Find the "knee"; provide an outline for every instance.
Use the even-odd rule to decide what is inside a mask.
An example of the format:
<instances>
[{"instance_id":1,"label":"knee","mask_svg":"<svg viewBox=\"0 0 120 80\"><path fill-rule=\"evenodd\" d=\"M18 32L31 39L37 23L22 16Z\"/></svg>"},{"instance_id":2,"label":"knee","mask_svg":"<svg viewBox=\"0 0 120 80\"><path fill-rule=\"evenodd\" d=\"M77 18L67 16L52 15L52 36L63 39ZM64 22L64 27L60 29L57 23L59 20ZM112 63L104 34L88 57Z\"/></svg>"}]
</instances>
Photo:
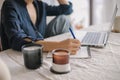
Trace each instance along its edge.
<instances>
[{"instance_id":1,"label":"knee","mask_svg":"<svg viewBox=\"0 0 120 80\"><path fill-rule=\"evenodd\" d=\"M61 15L57 16L57 19L61 21L68 22L70 22L70 17L65 15Z\"/></svg>"},{"instance_id":2,"label":"knee","mask_svg":"<svg viewBox=\"0 0 120 80\"><path fill-rule=\"evenodd\" d=\"M62 32L59 33L64 33L69 31L69 27L71 27L70 19L69 16L64 15L60 15L58 16L57 17L57 22L59 26L58 25L58 30Z\"/></svg>"}]
</instances>

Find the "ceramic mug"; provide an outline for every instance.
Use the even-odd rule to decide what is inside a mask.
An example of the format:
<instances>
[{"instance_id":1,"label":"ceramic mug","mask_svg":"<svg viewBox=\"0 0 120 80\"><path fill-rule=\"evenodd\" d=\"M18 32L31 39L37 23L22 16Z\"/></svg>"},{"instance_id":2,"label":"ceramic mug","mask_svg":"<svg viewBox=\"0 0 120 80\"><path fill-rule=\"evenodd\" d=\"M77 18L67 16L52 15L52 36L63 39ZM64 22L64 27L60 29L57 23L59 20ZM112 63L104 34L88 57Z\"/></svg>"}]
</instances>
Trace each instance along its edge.
<instances>
[{"instance_id":1,"label":"ceramic mug","mask_svg":"<svg viewBox=\"0 0 120 80\"><path fill-rule=\"evenodd\" d=\"M116 16L115 19L113 28L113 32L120 33L120 16Z\"/></svg>"}]
</instances>

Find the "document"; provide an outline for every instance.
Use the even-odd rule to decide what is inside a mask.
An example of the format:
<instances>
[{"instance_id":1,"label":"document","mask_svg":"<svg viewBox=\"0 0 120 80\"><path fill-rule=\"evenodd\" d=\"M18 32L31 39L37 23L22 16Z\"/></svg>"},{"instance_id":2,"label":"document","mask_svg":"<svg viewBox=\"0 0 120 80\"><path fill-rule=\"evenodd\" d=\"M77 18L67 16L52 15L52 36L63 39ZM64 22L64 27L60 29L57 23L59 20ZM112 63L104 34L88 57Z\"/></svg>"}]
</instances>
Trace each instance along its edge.
<instances>
[{"instance_id":1,"label":"document","mask_svg":"<svg viewBox=\"0 0 120 80\"><path fill-rule=\"evenodd\" d=\"M91 58L90 48L85 46L83 47L81 47L77 53L78 54L72 55L70 55L70 58L77 59L84 59ZM50 51L47 56L47 58L51 58L52 57L52 53Z\"/></svg>"}]
</instances>

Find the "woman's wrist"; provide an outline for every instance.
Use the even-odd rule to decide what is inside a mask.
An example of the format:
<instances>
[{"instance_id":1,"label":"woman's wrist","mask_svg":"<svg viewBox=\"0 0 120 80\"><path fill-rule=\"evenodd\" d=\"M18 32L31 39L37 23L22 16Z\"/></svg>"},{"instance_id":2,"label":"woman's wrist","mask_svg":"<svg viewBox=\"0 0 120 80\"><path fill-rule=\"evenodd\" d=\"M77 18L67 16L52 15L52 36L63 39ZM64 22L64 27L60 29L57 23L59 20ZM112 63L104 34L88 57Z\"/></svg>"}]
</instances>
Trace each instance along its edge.
<instances>
[{"instance_id":1,"label":"woman's wrist","mask_svg":"<svg viewBox=\"0 0 120 80\"><path fill-rule=\"evenodd\" d=\"M36 44L40 44L44 46L43 49L43 51L52 51L54 49L59 48L59 42L54 42L56 41L52 42L54 41L46 41L41 40L34 42Z\"/></svg>"}]
</instances>

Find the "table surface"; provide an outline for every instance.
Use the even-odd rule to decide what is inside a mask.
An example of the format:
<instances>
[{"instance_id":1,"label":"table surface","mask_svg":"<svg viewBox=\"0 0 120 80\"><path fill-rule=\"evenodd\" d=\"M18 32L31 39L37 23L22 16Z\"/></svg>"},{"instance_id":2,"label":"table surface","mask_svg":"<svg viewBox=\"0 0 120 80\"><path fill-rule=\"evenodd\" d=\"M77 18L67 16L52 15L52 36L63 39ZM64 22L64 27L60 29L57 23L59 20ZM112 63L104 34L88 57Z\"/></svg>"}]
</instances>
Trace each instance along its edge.
<instances>
[{"instance_id":1,"label":"table surface","mask_svg":"<svg viewBox=\"0 0 120 80\"><path fill-rule=\"evenodd\" d=\"M67 74L60 75L51 73L50 70L52 59L50 58L46 58L47 53L44 53L44 58L42 67L41 67L38 69L34 70L30 70L26 69L24 65L22 53L17 51L15 51L11 49L6 50L0 53L0 57L7 65L10 71L12 78L12 80L120 80L120 33L111 33L107 43L106 47L102 48L90 48L92 57L89 59L70 59L71 68L72 68L71 72ZM65 39L70 37L71 35L68 33L60 35L53 37L48 38L45 40L52 40L50 41L56 40L60 40ZM96 27L92 27L87 30L97 30L94 28ZM103 27L102 29L104 29ZM84 29L86 30L88 29ZM62 39L61 38L62 36Z\"/></svg>"}]
</instances>

